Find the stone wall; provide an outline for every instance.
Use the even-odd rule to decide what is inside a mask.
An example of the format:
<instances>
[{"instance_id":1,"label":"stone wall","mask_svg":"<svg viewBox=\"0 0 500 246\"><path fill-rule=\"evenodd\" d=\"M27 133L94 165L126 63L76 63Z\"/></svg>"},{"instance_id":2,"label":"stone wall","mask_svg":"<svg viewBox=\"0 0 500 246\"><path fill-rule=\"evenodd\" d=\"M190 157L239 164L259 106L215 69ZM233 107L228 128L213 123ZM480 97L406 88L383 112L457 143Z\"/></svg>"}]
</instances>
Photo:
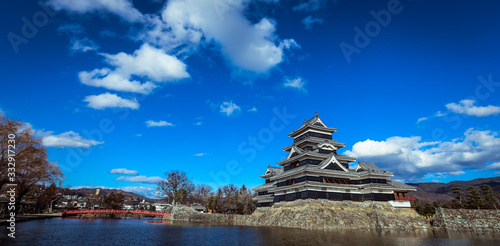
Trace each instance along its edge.
<instances>
[{"instance_id":1,"label":"stone wall","mask_svg":"<svg viewBox=\"0 0 500 246\"><path fill-rule=\"evenodd\" d=\"M441 208L436 210L435 220L432 226L454 230L489 230L500 231L500 210L487 210L465 209L445 209Z\"/></svg>"},{"instance_id":2,"label":"stone wall","mask_svg":"<svg viewBox=\"0 0 500 246\"><path fill-rule=\"evenodd\" d=\"M386 202L370 202L334 201L318 199L316 200L311 199L307 200L299 200L288 202L282 202L275 204L270 208L259 208L251 215L201 214L187 207L174 207L171 214L171 219L176 220L198 221L236 225L263 226L273 226L288 227L308 229L407 229L430 228L430 224L421 216L412 209L400 208L396 209Z\"/></svg>"}]
</instances>

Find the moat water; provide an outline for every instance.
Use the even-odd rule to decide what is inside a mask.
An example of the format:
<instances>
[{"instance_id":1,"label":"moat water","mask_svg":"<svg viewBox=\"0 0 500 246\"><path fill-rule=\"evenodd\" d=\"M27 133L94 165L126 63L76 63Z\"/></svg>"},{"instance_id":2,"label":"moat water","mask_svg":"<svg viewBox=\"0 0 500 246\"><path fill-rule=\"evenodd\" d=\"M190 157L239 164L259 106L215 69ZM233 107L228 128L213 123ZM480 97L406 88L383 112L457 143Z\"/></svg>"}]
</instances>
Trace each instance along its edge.
<instances>
[{"instance_id":1,"label":"moat water","mask_svg":"<svg viewBox=\"0 0 500 246\"><path fill-rule=\"evenodd\" d=\"M0 235L0 245L274 245L278 246L305 245L449 245L457 246L462 245L500 245L500 235L495 233L461 232L453 232L430 230L404 231L369 231L365 230L333 231L311 230L271 227L258 227L214 225L191 223L172 222L150 219L93 219L56 218L23 222L16 225L16 239L9 239L6 235L6 226L2 226L2 231Z\"/></svg>"}]
</instances>

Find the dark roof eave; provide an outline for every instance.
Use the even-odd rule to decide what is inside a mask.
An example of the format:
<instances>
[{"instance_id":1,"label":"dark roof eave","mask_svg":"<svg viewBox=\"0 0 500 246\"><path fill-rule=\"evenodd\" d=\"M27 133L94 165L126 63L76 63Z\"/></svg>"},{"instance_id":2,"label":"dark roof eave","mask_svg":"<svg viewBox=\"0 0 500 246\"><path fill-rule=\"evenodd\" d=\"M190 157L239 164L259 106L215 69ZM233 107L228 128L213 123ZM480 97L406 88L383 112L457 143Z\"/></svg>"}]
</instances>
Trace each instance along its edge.
<instances>
[{"instance_id":1,"label":"dark roof eave","mask_svg":"<svg viewBox=\"0 0 500 246\"><path fill-rule=\"evenodd\" d=\"M302 126L292 132L288 134L288 136L293 137L297 135L303 131L308 129L309 128L333 133L337 131L337 129L335 128L325 127L321 127L313 125L302 125Z\"/></svg>"}]
</instances>

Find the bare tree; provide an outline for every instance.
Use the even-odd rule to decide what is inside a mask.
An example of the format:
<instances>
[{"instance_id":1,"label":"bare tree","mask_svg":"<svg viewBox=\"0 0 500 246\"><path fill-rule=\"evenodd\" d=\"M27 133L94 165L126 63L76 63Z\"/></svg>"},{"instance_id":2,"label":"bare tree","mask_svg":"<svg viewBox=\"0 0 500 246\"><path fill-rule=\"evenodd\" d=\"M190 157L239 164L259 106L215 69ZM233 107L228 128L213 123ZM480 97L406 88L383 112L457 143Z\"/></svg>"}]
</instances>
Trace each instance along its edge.
<instances>
[{"instance_id":1,"label":"bare tree","mask_svg":"<svg viewBox=\"0 0 500 246\"><path fill-rule=\"evenodd\" d=\"M62 171L56 164L49 161L47 157L47 152L40 139L34 137L32 130L22 123L0 116L0 189L4 188L5 184L13 182L8 177L9 169L9 163L15 162L15 172L14 183L17 183L16 190L16 210L17 210L23 197L39 185L55 183L57 182L61 183L63 179ZM10 147L10 153L12 158L9 158L9 144L15 143L15 148ZM15 135L14 141L7 141ZM12 156L12 149L16 153Z\"/></svg>"},{"instance_id":2,"label":"bare tree","mask_svg":"<svg viewBox=\"0 0 500 246\"><path fill-rule=\"evenodd\" d=\"M189 199L191 203L197 203L203 205L201 206L205 206L207 205L209 201L208 201L212 194L211 195L212 189L212 187L208 185L198 185L194 190L191 195Z\"/></svg>"},{"instance_id":3,"label":"bare tree","mask_svg":"<svg viewBox=\"0 0 500 246\"><path fill-rule=\"evenodd\" d=\"M181 188L189 194L194 190L194 186L191 180L187 177L186 173L178 170L173 170L164 174L166 179L165 179L158 183L158 187L157 188L160 193L160 196L167 198L172 201L172 204L175 205L176 199L179 195L178 193Z\"/></svg>"}]
</instances>

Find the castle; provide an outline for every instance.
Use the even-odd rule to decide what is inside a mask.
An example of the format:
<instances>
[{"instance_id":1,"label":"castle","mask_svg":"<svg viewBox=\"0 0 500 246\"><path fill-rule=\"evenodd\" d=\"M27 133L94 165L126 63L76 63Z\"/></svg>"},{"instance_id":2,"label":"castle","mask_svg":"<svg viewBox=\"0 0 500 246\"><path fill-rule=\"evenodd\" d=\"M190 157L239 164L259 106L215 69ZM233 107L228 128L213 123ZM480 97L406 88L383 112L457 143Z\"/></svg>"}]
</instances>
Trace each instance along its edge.
<instances>
[{"instance_id":1,"label":"castle","mask_svg":"<svg viewBox=\"0 0 500 246\"><path fill-rule=\"evenodd\" d=\"M346 144L332 140L332 134L338 130L326 126L316 113L314 117L306 121L296 130L288 134L293 140L293 144L282 149L289 152L287 158L277 163L278 167L269 166L264 174L259 177L265 179L265 184L252 189L257 193L256 201L258 207L271 206L275 203L300 199L319 199L365 201L386 201L395 207L410 207L410 201L416 200L408 196L408 191L416 191L414 187L389 179L394 173L380 169L374 163L358 162L356 169L350 169L349 164L357 159L339 154L336 152Z\"/></svg>"}]
</instances>

